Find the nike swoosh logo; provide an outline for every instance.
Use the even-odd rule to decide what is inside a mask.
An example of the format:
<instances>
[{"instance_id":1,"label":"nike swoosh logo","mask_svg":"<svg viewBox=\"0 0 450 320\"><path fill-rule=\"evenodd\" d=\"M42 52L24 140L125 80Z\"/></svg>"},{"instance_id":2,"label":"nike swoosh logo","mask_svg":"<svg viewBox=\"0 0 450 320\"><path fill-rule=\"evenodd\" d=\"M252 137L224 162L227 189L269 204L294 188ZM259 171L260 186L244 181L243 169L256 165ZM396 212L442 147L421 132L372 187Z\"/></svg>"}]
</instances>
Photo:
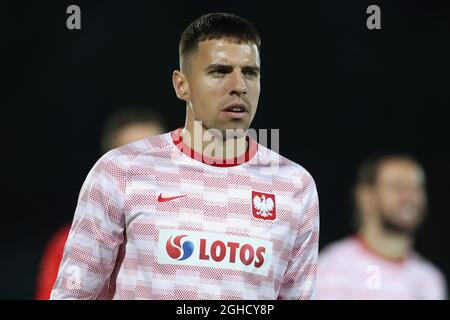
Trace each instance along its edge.
<instances>
[{"instance_id":1,"label":"nike swoosh logo","mask_svg":"<svg viewBox=\"0 0 450 320\"><path fill-rule=\"evenodd\" d=\"M179 198L187 196L185 195L176 196L170 197L163 197L161 193L158 197L158 202L166 202L172 200L178 199Z\"/></svg>"}]
</instances>

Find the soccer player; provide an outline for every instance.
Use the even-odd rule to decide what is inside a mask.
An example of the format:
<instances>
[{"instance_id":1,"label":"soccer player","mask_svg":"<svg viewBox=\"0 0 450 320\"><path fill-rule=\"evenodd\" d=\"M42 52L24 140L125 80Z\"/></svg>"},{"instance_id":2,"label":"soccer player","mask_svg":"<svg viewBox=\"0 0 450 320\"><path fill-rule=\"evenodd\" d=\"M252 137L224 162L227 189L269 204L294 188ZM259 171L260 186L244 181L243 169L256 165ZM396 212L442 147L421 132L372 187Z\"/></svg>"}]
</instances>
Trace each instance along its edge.
<instances>
[{"instance_id":1,"label":"soccer player","mask_svg":"<svg viewBox=\"0 0 450 320\"><path fill-rule=\"evenodd\" d=\"M399 154L379 154L369 158L360 166L355 194L359 225L358 233L330 245L320 252L317 278L317 299L446 299L446 284L443 274L433 265L413 250L415 232L425 218L427 203L424 171L419 163L410 156Z\"/></svg>"},{"instance_id":2,"label":"soccer player","mask_svg":"<svg viewBox=\"0 0 450 320\"><path fill-rule=\"evenodd\" d=\"M224 13L213 13L202 16L190 24L183 33L179 45L180 69L173 72L173 83L177 96L186 103L186 119L184 127L156 137L144 139L109 152L100 159L89 174L82 188L58 277L52 293L52 299L309 299L313 294L318 247L319 225L318 197L314 180L304 168L256 142L249 133L249 128L256 111L260 90L260 38L252 25L238 16Z\"/></svg>"},{"instance_id":3,"label":"soccer player","mask_svg":"<svg viewBox=\"0 0 450 320\"><path fill-rule=\"evenodd\" d=\"M165 132L165 125L161 115L157 112L145 107L135 107L127 106L114 112L105 122L101 138L101 148L104 153L119 146L139 140L145 137L149 137L161 134ZM70 229L70 224L66 224L57 230L52 236L45 248L37 278L37 282L35 299L40 300L46 300L50 298L51 291L56 280L65 245Z\"/></svg>"}]
</instances>

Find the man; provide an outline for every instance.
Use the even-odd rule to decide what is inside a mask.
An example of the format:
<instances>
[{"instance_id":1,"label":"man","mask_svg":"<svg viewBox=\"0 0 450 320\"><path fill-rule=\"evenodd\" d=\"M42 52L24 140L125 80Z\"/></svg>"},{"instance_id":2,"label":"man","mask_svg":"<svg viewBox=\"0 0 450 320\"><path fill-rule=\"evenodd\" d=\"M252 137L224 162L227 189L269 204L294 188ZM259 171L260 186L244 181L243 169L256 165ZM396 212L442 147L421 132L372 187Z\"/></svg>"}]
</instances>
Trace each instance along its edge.
<instances>
[{"instance_id":1,"label":"man","mask_svg":"<svg viewBox=\"0 0 450 320\"><path fill-rule=\"evenodd\" d=\"M427 203L424 171L418 162L409 156L400 154L382 154L373 156L364 162L359 170L355 192L356 204L360 226L357 235L345 239L331 245L320 253L317 286L317 299L445 299L446 295L445 279L440 271L413 250L415 232L425 218Z\"/></svg>"},{"instance_id":2,"label":"man","mask_svg":"<svg viewBox=\"0 0 450 320\"><path fill-rule=\"evenodd\" d=\"M102 153L118 147L141 139L147 137L155 136L165 132L163 119L160 114L146 107L133 107L129 106L118 110L108 117L104 125L101 139ZM64 248L71 226L68 224L61 227L51 238L46 246L40 265L37 280L36 294L35 299L40 300L46 300L50 298L51 291L56 281L58 271L63 254Z\"/></svg>"},{"instance_id":3,"label":"man","mask_svg":"<svg viewBox=\"0 0 450 320\"><path fill-rule=\"evenodd\" d=\"M52 299L306 299L313 295L317 257L319 221L318 199L314 180L305 169L259 144L247 134L256 111L260 90L260 38L252 25L238 16L222 13L213 13L201 17L190 24L182 34L179 47L180 69L173 73L173 83L177 96L186 103L186 120L184 128L156 137L142 140L111 151L101 158L89 174L82 188L76 213L56 284L52 293Z\"/></svg>"}]
</instances>

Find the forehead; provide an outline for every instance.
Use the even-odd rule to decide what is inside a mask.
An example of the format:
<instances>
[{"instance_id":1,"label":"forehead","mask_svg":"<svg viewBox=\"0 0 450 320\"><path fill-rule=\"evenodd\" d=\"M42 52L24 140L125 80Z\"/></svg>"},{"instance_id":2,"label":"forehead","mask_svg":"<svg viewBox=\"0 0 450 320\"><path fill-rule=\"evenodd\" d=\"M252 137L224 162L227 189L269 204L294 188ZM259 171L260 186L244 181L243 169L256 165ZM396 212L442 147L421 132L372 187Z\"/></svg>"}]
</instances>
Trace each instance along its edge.
<instances>
[{"instance_id":1,"label":"forehead","mask_svg":"<svg viewBox=\"0 0 450 320\"><path fill-rule=\"evenodd\" d=\"M421 167L415 163L406 159L392 159L381 162L379 167L378 178L379 182L403 182L408 183L423 184L425 181L425 175Z\"/></svg>"},{"instance_id":2,"label":"forehead","mask_svg":"<svg viewBox=\"0 0 450 320\"><path fill-rule=\"evenodd\" d=\"M232 40L224 39L213 39L211 40L203 41L199 42L197 51L194 58L198 62L205 65L214 64L221 64L237 66L249 66L247 65L259 66L260 62L258 49L256 45L252 43L242 43L240 44Z\"/></svg>"}]
</instances>

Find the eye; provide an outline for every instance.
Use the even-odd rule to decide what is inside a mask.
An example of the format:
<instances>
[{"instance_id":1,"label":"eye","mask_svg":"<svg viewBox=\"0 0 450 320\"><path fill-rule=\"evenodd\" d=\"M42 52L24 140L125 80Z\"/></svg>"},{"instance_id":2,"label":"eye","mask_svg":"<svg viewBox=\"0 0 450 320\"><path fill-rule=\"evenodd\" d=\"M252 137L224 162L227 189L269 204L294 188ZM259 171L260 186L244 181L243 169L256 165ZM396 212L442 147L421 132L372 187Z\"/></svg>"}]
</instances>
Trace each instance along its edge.
<instances>
[{"instance_id":1,"label":"eye","mask_svg":"<svg viewBox=\"0 0 450 320\"><path fill-rule=\"evenodd\" d=\"M223 69L214 69L216 70L212 70L208 73L211 75L215 77L222 77L227 74L227 71Z\"/></svg>"},{"instance_id":2,"label":"eye","mask_svg":"<svg viewBox=\"0 0 450 320\"><path fill-rule=\"evenodd\" d=\"M244 75L249 78L253 78L257 76L259 74L256 71L252 70L247 70L243 72Z\"/></svg>"}]
</instances>

